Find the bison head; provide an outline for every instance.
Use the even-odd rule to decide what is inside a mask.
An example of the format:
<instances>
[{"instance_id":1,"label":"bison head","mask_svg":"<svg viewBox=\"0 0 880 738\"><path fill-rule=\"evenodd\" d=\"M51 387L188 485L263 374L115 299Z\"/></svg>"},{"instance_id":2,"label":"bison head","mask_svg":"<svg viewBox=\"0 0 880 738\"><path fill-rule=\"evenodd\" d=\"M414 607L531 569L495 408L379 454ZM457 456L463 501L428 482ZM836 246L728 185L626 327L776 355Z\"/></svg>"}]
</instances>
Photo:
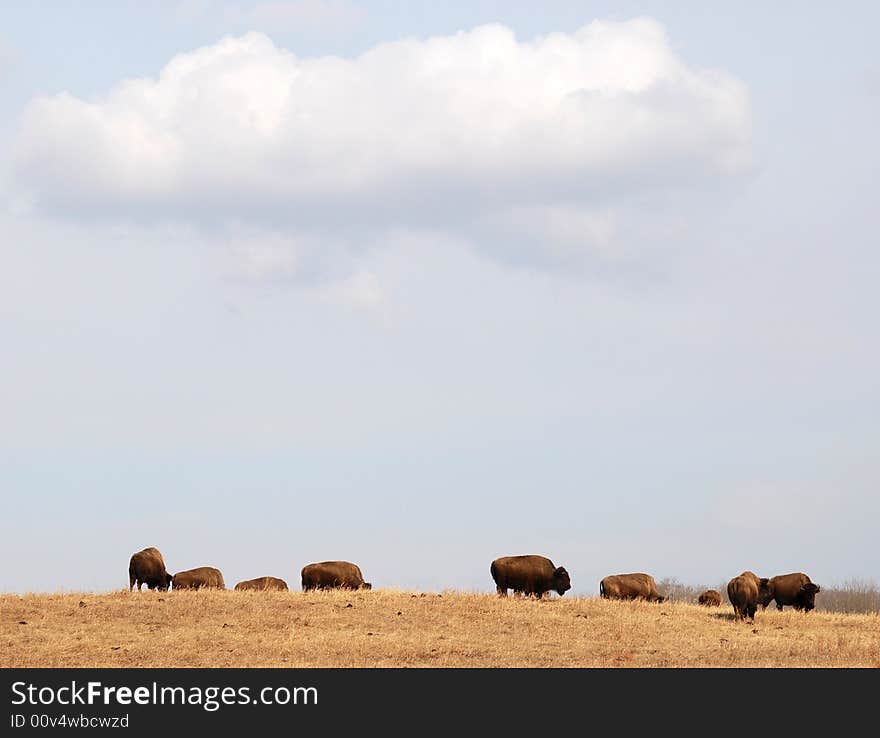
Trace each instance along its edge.
<instances>
[{"instance_id":1,"label":"bison head","mask_svg":"<svg viewBox=\"0 0 880 738\"><path fill-rule=\"evenodd\" d=\"M760 578L758 584L758 603L765 609L770 602L770 601L774 599L775 594L772 586L768 578Z\"/></svg>"},{"instance_id":2,"label":"bison head","mask_svg":"<svg viewBox=\"0 0 880 738\"><path fill-rule=\"evenodd\" d=\"M809 582L803 586L798 595L798 603L805 611L809 611L815 608L815 596L820 590L819 586Z\"/></svg>"},{"instance_id":3,"label":"bison head","mask_svg":"<svg viewBox=\"0 0 880 738\"><path fill-rule=\"evenodd\" d=\"M553 588L557 591L560 596L570 589L571 589L570 578L568 573L564 567L558 567L554 572L554 581Z\"/></svg>"}]
</instances>

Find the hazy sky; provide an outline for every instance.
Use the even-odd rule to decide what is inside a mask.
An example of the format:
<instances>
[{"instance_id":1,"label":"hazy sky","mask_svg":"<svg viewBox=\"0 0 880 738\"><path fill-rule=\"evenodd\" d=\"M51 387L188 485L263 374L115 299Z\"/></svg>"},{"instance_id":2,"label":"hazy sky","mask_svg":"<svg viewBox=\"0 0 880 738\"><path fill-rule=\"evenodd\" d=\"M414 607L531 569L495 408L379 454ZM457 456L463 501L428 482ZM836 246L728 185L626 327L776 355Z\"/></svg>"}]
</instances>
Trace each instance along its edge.
<instances>
[{"instance_id":1,"label":"hazy sky","mask_svg":"<svg viewBox=\"0 0 880 738\"><path fill-rule=\"evenodd\" d=\"M326 559L353 559L376 587L493 589L488 565L495 556L540 552L570 571L574 593L594 594L605 574L632 571L714 585L748 568L765 575L804 570L821 584L880 577L880 424L878 193L880 97L876 4L662 2L357 2L347 0L108 2L2 3L0 22L0 591L114 589L126 586L128 557L147 545L161 548L171 572L202 565L221 567L227 583L270 574L297 586L302 565Z\"/></svg>"}]
</instances>

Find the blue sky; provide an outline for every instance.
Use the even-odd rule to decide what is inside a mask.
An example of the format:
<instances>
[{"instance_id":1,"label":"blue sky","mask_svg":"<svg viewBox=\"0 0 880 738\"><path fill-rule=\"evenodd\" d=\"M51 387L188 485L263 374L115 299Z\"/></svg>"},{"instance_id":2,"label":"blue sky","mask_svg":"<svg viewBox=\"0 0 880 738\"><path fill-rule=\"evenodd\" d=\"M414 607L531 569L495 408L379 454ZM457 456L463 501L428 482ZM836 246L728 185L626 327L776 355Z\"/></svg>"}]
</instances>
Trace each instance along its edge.
<instances>
[{"instance_id":1,"label":"blue sky","mask_svg":"<svg viewBox=\"0 0 880 738\"><path fill-rule=\"evenodd\" d=\"M296 583L303 564L333 558L356 560L374 586L490 590L489 562L501 554L542 553L570 570L574 593L595 593L602 575L635 570L713 585L748 568L766 575L805 570L819 584L880 577L875 535L878 501L877 189L880 68L870 37L880 14L872 4L846 3L831 14L804 4L601 3L358 3L336 0L251 3L195 0L183 3L4 4L0 11L0 495L1 591L110 590L127 585L127 557L144 546L158 545L172 571L208 564L221 567L228 583L269 574Z\"/></svg>"}]
</instances>

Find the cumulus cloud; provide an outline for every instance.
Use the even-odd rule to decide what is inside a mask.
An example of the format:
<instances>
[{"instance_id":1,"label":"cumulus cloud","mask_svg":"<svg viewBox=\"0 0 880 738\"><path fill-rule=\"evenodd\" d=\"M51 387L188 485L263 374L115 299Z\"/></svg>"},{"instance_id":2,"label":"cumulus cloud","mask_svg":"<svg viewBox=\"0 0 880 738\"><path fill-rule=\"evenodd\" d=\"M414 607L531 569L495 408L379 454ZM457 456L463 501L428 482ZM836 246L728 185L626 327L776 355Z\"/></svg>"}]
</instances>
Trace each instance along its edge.
<instances>
[{"instance_id":1,"label":"cumulus cloud","mask_svg":"<svg viewBox=\"0 0 880 738\"><path fill-rule=\"evenodd\" d=\"M216 227L227 219L277 234L277 243L250 265L251 273L292 272L306 263L297 244L308 243L307 253L379 243L384 232L399 227L454 232L502 260L506 258L502 242L514 234L515 248L550 262L612 252L623 207L645 193L692 189L748 171L751 161L749 100L746 86L725 71L692 69L675 54L662 26L650 18L621 22L593 22L577 31L520 40L504 25L486 25L448 36L385 42L356 57L298 58L255 31L173 57L155 78L125 80L98 99L86 100L65 93L33 99L24 111L15 148L15 174L36 207L74 217L132 217L145 220L178 220Z\"/></svg>"}]
</instances>

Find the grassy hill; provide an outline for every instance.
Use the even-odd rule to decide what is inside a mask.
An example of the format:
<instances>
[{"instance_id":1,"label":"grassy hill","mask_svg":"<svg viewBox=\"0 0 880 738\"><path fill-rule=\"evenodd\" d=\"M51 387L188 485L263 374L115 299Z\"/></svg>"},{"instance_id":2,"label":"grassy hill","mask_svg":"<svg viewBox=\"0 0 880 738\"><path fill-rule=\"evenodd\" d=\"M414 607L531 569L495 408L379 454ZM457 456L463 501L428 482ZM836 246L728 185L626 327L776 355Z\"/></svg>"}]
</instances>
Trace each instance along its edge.
<instances>
[{"instance_id":1,"label":"grassy hill","mask_svg":"<svg viewBox=\"0 0 880 738\"><path fill-rule=\"evenodd\" d=\"M733 621L731 607L707 608L681 603L610 602L595 598L501 599L494 595L452 592L430 593L377 590L352 592L254 593L226 591L130 592L0 595L0 658L4 667L257 667L317 666L322 667L810 667L880 667L880 616L819 612L760 610L753 624Z\"/></svg>"}]
</instances>

